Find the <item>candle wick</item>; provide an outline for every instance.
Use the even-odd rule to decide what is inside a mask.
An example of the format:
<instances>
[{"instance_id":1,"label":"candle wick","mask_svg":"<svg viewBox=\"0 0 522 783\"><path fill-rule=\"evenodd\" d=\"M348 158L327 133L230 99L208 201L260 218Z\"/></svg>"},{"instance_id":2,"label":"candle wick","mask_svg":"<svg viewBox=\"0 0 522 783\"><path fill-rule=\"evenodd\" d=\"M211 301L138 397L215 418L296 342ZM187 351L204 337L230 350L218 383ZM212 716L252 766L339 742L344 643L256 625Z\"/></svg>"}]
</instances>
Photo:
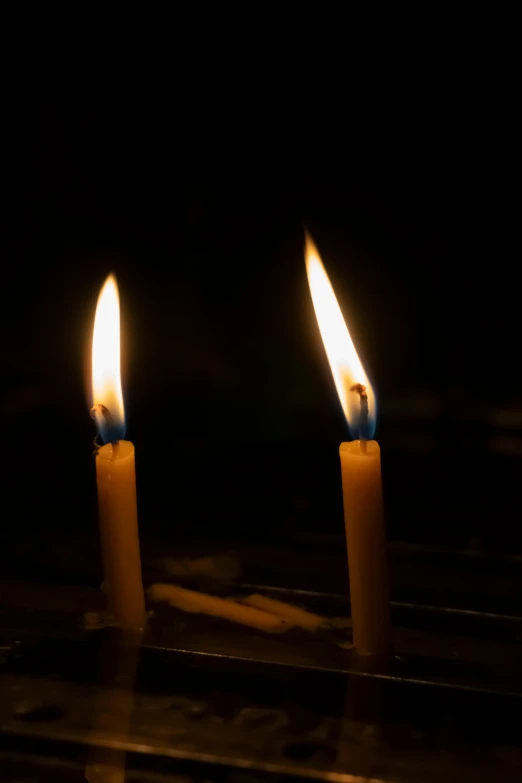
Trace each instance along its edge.
<instances>
[{"instance_id":1,"label":"candle wick","mask_svg":"<svg viewBox=\"0 0 522 783\"><path fill-rule=\"evenodd\" d=\"M96 404L91 408L90 415L97 423L100 429L100 419L105 419L106 425L110 428L114 428L114 420L108 408L102 404ZM112 442L112 447L113 457L117 458L119 454L119 440ZM100 447L96 437L94 442L96 449L95 456Z\"/></svg>"},{"instance_id":2,"label":"candle wick","mask_svg":"<svg viewBox=\"0 0 522 783\"><path fill-rule=\"evenodd\" d=\"M368 397L366 388L363 384L357 383L350 387L350 391L357 392L360 396L360 423L359 428L360 436L360 448L361 454L367 454L367 439L362 436L368 431Z\"/></svg>"},{"instance_id":3,"label":"candle wick","mask_svg":"<svg viewBox=\"0 0 522 783\"><path fill-rule=\"evenodd\" d=\"M91 418L98 420L100 416L104 418L109 426L113 424L112 416L110 412L106 406L102 404L95 404L90 411Z\"/></svg>"}]
</instances>

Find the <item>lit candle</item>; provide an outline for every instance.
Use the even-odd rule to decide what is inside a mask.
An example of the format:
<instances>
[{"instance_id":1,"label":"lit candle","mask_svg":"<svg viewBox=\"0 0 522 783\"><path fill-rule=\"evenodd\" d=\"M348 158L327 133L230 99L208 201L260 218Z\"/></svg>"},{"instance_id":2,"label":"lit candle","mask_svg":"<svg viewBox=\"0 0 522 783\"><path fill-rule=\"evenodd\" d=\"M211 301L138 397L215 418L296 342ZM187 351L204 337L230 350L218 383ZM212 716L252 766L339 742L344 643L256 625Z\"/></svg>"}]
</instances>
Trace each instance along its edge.
<instances>
[{"instance_id":1,"label":"lit candle","mask_svg":"<svg viewBox=\"0 0 522 783\"><path fill-rule=\"evenodd\" d=\"M91 413L96 420L100 437L105 443L96 452L96 468L101 544L106 589L109 597L109 607L115 623L125 629L143 628L145 614L138 532L134 445L123 439L125 427L120 367L120 321L118 289L115 278L111 275L107 279L99 296L94 325L92 353L92 379L93 407Z\"/></svg>"},{"instance_id":2,"label":"lit candle","mask_svg":"<svg viewBox=\"0 0 522 783\"><path fill-rule=\"evenodd\" d=\"M376 413L375 395L360 361L349 333L329 279L313 241L307 235L305 251L306 266L310 290L319 327L341 404L350 429L357 440L340 444L340 451L344 512L347 544L354 647L359 654L369 656L384 656L390 652L390 623L386 547L382 494L380 447L372 438L375 429Z\"/></svg>"}]
</instances>

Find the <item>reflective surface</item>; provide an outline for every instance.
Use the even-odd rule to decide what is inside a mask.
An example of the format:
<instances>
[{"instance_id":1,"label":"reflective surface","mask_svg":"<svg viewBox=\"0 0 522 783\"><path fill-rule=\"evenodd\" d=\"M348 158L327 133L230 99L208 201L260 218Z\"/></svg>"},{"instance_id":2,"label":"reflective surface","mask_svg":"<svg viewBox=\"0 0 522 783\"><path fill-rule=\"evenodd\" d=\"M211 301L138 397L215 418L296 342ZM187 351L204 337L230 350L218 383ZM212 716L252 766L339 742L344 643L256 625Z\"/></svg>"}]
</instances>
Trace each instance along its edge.
<instances>
[{"instance_id":1,"label":"reflective surface","mask_svg":"<svg viewBox=\"0 0 522 783\"><path fill-rule=\"evenodd\" d=\"M393 608L397 657L387 666L369 667L336 645L343 634L297 631L275 638L219 620L162 608L155 610L141 646L137 647L116 630L81 631L82 609L95 607L101 598L96 591L33 588L13 585L3 587L0 730L2 735L2 764L20 775L34 764L40 781L70 764L69 774L80 774L83 766L98 762L125 764L138 780L154 780L153 774L232 779L247 773L255 780L281 774L327 780L395 780L436 782L452 773L462 780L484 781L501 769L504 780L517 780L522 761L518 724L511 717L518 712L522 693L520 646L522 619L397 605ZM331 616L344 616L348 608L342 597L277 590L270 594ZM244 589L271 592L265 586L245 585Z\"/></svg>"}]
</instances>

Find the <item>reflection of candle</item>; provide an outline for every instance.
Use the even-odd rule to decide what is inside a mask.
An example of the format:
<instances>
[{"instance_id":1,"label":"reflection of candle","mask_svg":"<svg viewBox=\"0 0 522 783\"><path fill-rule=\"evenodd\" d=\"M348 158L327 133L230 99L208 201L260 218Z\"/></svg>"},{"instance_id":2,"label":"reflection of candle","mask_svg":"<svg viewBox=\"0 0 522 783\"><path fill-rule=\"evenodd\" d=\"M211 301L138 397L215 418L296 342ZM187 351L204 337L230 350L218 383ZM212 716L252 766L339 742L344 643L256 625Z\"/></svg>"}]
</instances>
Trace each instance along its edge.
<instances>
[{"instance_id":1,"label":"reflection of candle","mask_svg":"<svg viewBox=\"0 0 522 783\"><path fill-rule=\"evenodd\" d=\"M91 742L85 774L86 779L91 783L124 783L127 779L125 769L126 751L124 747L129 743L134 696L136 673L142 634L138 631L121 631L113 629L105 629L99 653L100 665L98 688L94 690Z\"/></svg>"},{"instance_id":2,"label":"reflection of candle","mask_svg":"<svg viewBox=\"0 0 522 783\"><path fill-rule=\"evenodd\" d=\"M140 628L144 625L145 612L138 533L134 447L132 443L121 439L124 434L124 413L120 369L120 323L118 290L114 276L109 276L99 296L94 326L92 363L93 415L97 422L100 436L107 444L98 449L96 456L96 469L102 555L110 609L116 624L123 628Z\"/></svg>"},{"instance_id":3,"label":"reflection of candle","mask_svg":"<svg viewBox=\"0 0 522 783\"><path fill-rule=\"evenodd\" d=\"M390 617L380 459L380 447L376 441L370 440L375 428L375 396L355 349L328 277L312 240L307 236L305 254L308 279L317 320L341 403L350 429L356 434L357 440L341 444L340 451L345 522L347 543L354 646L360 654L379 656L387 654L390 649Z\"/></svg>"}]
</instances>

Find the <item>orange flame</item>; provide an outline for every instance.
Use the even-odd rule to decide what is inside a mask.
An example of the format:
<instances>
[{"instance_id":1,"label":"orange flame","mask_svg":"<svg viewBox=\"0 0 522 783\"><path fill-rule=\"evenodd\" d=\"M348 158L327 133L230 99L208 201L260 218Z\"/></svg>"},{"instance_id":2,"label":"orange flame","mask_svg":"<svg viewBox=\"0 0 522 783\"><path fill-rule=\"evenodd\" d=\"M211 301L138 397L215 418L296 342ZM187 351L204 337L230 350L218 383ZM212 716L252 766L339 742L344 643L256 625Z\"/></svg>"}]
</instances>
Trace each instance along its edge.
<instances>
[{"instance_id":1,"label":"orange flame","mask_svg":"<svg viewBox=\"0 0 522 783\"><path fill-rule=\"evenodd\" d=\"M121 378L120 361L120 313L118 288L114 275L109 275L102 288L98 300L94 324L92 347L92 401L94 405L103 405L107 408L114 423L122 427L124 426L124 409Z\"/></svg>"},{"instance_id":2,"label":"orange flame","mask_svg":"<svg viewBox=\"0 0 522 783\"><path fill-rule=\"evenodd\" d=\"M357 433L357 437L371 437L375 429L376 411L375 394L362 365L346 325L332 286L315 245L310 236L306 235L305 257L308 280L312 299L319 328L330 365L341 404L350 429ZM363 435L359 434L361 403L360 395L350 389L359 384L365 387L368 401L368 432Z\"/></svg>"}]
</instances>

